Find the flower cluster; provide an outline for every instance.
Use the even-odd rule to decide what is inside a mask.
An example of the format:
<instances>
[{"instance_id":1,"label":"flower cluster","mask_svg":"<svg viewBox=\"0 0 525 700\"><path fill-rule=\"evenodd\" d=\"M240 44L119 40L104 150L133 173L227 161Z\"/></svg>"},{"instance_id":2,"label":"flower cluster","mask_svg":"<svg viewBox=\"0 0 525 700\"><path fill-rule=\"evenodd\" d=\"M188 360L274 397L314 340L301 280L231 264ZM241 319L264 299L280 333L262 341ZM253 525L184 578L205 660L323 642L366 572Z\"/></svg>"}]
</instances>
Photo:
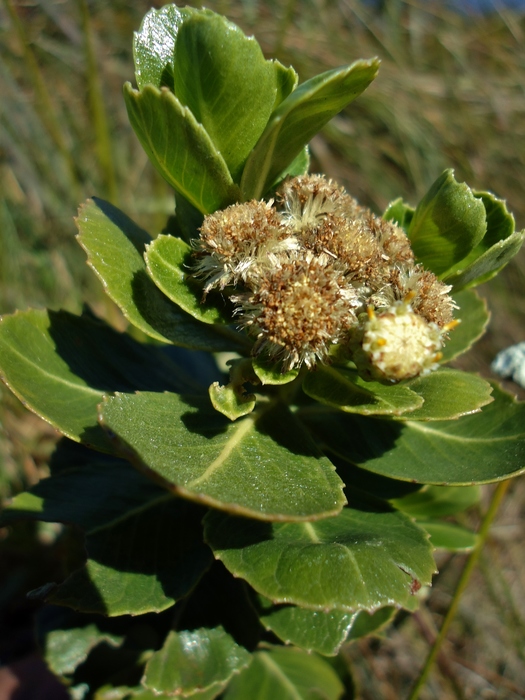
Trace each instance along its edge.
<instances>
[{"instance_id":1,"label":"flower cluster","mask_svg":"<svg viewBox=\"0 0 525 700\"><path fill-rule=\"evenodd\" d=\"M253 354L264 353L273 360L282 362L283 371L305 364L309 367L328 361L335 348L349 356L365 378L393 382L427 373L437 366L443 341L455 323L452 316L454 304L448 293L451 289L415 262L408 237L400 227L379 217L360 205L340 187L322 176L308 175L287 180L281 187L274 202L255 201L231 206L204 219L199 238L194 243L197 259L195 274L205 279L204 295L213 289L226 290L234 304L239 324L256 337Z\"/></svg>"}]
</instances>

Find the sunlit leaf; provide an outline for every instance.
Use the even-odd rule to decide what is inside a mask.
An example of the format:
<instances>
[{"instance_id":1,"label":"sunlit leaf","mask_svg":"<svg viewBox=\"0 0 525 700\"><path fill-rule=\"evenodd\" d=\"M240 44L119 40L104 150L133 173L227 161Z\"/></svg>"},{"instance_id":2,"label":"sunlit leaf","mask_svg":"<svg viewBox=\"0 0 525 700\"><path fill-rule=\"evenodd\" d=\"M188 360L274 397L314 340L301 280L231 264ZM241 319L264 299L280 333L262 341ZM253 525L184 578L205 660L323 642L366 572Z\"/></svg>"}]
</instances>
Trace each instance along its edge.
<instances>
[{"instance_id":1,"label":"sunlit leaf","mask_svg":"<svg viewBox=\"0 0 525 700\"><path fill-rule=\"evenodd\" d=\"M481 299L475 291L471 290L464 290L453 295L453 299L459 308L455 312L455 316L461 321L459 325L450 332L450 337L444 345L442 362L448 362L468 350L483 334L489 321L490 317L485 300Z\"/></svg>"},{"instance_id":2,"label":"sunlit leaf","mask_svg":"<svg viewBox=\"0 0 525 700\"><path fill-rule=\"evenodd\" d=\"M70 629L54 630L46 634L44 654L45 661L54 674L61 676L73 674L77 667L85 661L93 648L100 644L104 643L114 647L120 646L123 642L123 638L100 630L95 624L90 624L84 627L78 627Z\"/></svg>"},{"instance_id":3,"label":"sunlit leaf","mask_svg":"<svg viewBox=\"0 0 525 700\"><path fill-rule=\"evenodd\" d=\"M403 201L402 198L398 198L390 203L382 216L385 220L394 222L395 223L406 231L407 233L414 214L415 209Z\"/></svg>"}]
</instances>

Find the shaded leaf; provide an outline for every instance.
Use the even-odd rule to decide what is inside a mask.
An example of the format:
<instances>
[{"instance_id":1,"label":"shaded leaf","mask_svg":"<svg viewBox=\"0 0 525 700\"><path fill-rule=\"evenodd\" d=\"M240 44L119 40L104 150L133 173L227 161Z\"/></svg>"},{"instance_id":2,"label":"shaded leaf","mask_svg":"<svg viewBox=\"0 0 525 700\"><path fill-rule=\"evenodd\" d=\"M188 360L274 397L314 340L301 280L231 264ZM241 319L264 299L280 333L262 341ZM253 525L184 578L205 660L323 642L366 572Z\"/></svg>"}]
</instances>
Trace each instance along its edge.
<instances>
[{"instance_id":1,"label":"shaded leaf","mask_svg":"<svg viewBox=\"0 0 525 700\"><path fill-rule=\"evenodd\" d=\"M234 642L233 638L220 627L212 629L200 629L192 631L170 632L162 648L153 654L147 663L142 683L146 688L158 693L163 693L185 697L200 697L203 692L220 692L232 676L248 666L251 660L251 655L245 649Z\"/></svg>"},{"instance_id":2,"label":"shaded leaf","mask_svg":"<svg viewBox=\"0 0 525 700\"><path fill-rule=\"evenodd\" d=\"M443 349L443 354L442 363L448 362L468 350L483 334L490 318L490 315L485 300L480 298L476 292L472 290L464 290L453 295L454 301L459 308L456 312L456 316L461 320L460 324L450 333L450 337L447 341Z\"/></svg>"},{"instance_id":3,"label":"shaded leaf","mask_svg":"<svg viewBox=\"0 0 525 700\"><path fill-rule=\"evenodd\" d=\"M235 334L227 329L200 323L171 302L155 285L148 275L143 256L146 244L151 242L149 235L118 209L100 199L90 199L80 208L77 223L80 232L78 239L88 256L88 262L102 282L106 292L122 311L125 317L134 325L148 335L158 340L196 349L218 351L236 347Z\"/></svg>"},{"instance_id":4,"label":"shaded leaf","mask_svg":"<svg viewBox=\"0 0 525 700\"><path fill-rule=\"evenodd\" d=\"M270 364L267 360L259 355L251 360L254 373L263 385L284 385L296 379L299 373L299 369L293 369L286 372L282 372L282 363L279 362Z\"/></svg>"},{"instance_id":5,"label":"shaded leaf","mask_svg":"<svg viewBox=\"0 0 525 700\"><path fill-rule=\"evenodd\" d=\"M385 605L410 606L414 582L424 585L429 584L434 570L434 563L426 534L404 514L387 508L368 505L362 508L345 508L338 516L311 523L280 523L271 525L254 521L242 520L211 510L204 518L205 538L215 554L234 575L243 578L259 593L276 603L289 603L314 610L351 612L361 609L373 610Z\"/></svg>"},{"instance_id":6,"label":"shaded leaf","mask_svg":"<svg viewBox=\"0 0 525 700\"><path fill-rule=\"evenodd\" d=\"M347 641L352 641L369 635L378 632L389 624L397 612L397 609L391 606L386 606L371 613L365 610L361 611L357 614L349 631Z\"/></svg>"},{"instance_id":7,"label":"shaded leaf","mask_svg":"<svg viewBox=\"0 0 525 700\"><path fill-rule=\"evenodd\" d=\"M179 192L194 206L205 215L232 204L239 199L239 189L234 183L224 160L207 133L189 109L182 104L168 88L159 89L151 85L145 85L141 91L135 90L127 82L124 87L124 96L130 122L141 144L153 165L170 185Z\"/></svg>"},{"instance_id":8,"label":"shaded leaf","mask_svg":"<svg viewBox=\"0 0 525 700\"><path fill-rule=\"evenodd\" d=\"M306 394L315 399L330 406L334 406L346 412L367 415L400 415L406 412L411 412L423 406L423 398L406 385L395 385L389 386L373 381L369 382L362 379L355 370L321 365L315 371L307 374L303 382L303 388Z\"/></svg>"},{"instance_id":9,"label":"shaded leaf","mask_svg":"<svg viewBox=\"0 0 525 700\"><path fill-rule=\"evenodd\" d=\"M401 197L391 202L390 202L382 216L382 218L388 221L392 221L405 230L405 232L408 232L412 219L414 215L415 209L403 201Z\"/></svg>"},{"instance_id":10,"label":"shaded leaf","mask_svg":"<svg viewBox=\"0 0 525 700\"><path fill-rule=\"evenodd\" d=\"M434 547L454 552L468 551L474 548L477 542L477 537L475 533L461 526L452 523L436 521L428 521L418 520L418 525L423 528L430 536L430 541Z\"/></svg>"},{"instance_id":11,"label":"shaded leaf","mask_svg":"<svg viewBox=\"0 0 525 700\"><path fill-rule=\"evenodd\" d=\"M337 700L342 697L344 689L343 684L334 670L327 662L316 656L294 648L274 647L273 648L255 653L252 663L238 676L233 678L224 695L224 700L278 700L316 700L320 698L324 700Z\"/></svg>"},{"instance_id":12,"label":"shaded leaf","mask_svg":"<svg viewBox=\"0 0 525 700\"><path fill-rule=\"evenodd\" d=\"M46 635L44 655L45 660L52 672L60 676L73 674L77 667L85 661L93 648L102 643L118 647L124 642L123 638L100 630L94 623L84 627L51 631Z\"/></svg>"},{"instance_id":13,"label":"shaded leaf","mask_svg":"<svg viewBox=\"0 0 525 700\"><path fill-rule=\"evenodd\" d=\"M203 543L200 522L203 512L194 506L175 499L166 494L164 498L114 523L91 532L86 539L88 559L84 566L74 572L45 598L48 603L69 606L76 610L114 616L129 614L135 615L164 610L189 593L212 562L209 550Z\"/></svg>"},{"instance_id":14,"label":"shaded leaf","mask_svg":"<svg viewBox=\"0 0 525 700\"><path fill-rule=\"evenodd\" d=\"M386 421L339 413L324 417L320 415L307 423L330 449L342 458L378 474L407 481L440 485L468 485L502 480L525 472L525 405L493 385L494 402L483 408L482 412L462 417L456 421L437 421L430 423L419 421Z\"/></svg>"},{"instance_id":15,"label":"shaded leaf","mask_svg":"<svg viewBox=\"0 0 525 700\"><path fill-rule=\"evenodd\" d=\"M101 413L103 425L113 431L132 454L131 458L146 466L164 480L166 486L181 496L215 507L261 519L302 520L328 516L339 512L344 502L342 484L330 462L322 455L307 433L285 407L274 403L268 404L233 423L213 409L208 399L183 398L174 394L141 393L136 395L119 395L104 402Z\"/></svg>"},{"instance_id":16,"label":"shaded leaf","mask_svg":"<svg viewBox=\"0 0 525 700\"><path fill-rule=\"evenodd\" d=\"M491 396L492 388L490 384L479 376L461 371L443 367L436 371L410 381L407 386L425 400L423 405L405 416L400 416L399 419L430 421L436 421L456 419L464 415L476 412L493 400Z\"/></svg>"},{"instance_id":17,"label":"shaded leaf","mask_svg":"<svg viewBox=\"0 0 525 700\"><path fill-rule=\"evenodd\" d=\"M403 497L391 500L393 505L410 515L419 519L426 520L454 515L467 509L479 503L481 492L479 486L454 487L444 486L428 486L416 492Z\"/></svg>"},{"instance_id":18,"label":"shaded leaf","mask_svg":"<svg viewBox=\"0 0 525 700\"><path fill-rule=\"evenodd\" d=\"M210 302L210 295L204 302L202 287L191 277L192 251L191 247L182 240L170 235L160 235L146 246L146 251L144 255L148 272L157 287L172 301L197 320L206 323L223 323L229 321L218 308Z\"/></svg>"},{"instance_id":19,"label":"shaded leaf","mask_svg":"<svg viewBox=\"0 0 525 700\"><path fill-rule=\"evenodd\" d=\"M352 65L325 72L305 82L295 89L277 108L272 114L264 132L247 160L241 182L243 200L260 199L276 179L291 163L315 134L334 116L364 91L376 76L379 64L378 59L356 61Z\"/></svg>"},{"instance_id":20,"label":"shaded leaf","mask_svg":"<svg viewBox=\"0 0 525 700\"><path fill-rule=\"evenodd\" d=\"M409 227L408 233L416 259L439 276L445 273L468 255L478 244L484 236L486 229L485 208L482 201L476 197L465 183L458 183L453 176L453 171L449 169L443 172L417 206Z\"/></svg>"}]
</instances>

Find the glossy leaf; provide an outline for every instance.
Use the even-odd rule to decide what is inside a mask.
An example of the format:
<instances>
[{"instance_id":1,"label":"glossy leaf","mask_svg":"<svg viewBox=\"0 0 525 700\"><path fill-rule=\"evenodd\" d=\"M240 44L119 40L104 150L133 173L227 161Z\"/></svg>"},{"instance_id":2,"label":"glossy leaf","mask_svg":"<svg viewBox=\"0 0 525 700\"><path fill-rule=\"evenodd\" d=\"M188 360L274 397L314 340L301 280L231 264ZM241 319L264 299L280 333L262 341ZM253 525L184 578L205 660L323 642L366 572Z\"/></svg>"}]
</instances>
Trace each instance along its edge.
<instances>
[{"instance_id":1,"label":"glossy leaf","mask_svg":"<svg viewBox=\"0 0 525 700\"><path fill-rule=\"evenodd\" d=\"M408 232L416 259L439 276L445 273L468 255L480 242L486 231L486 223L485 208L482 201L476 197L465 183L459 183L455 180L452 170L446 170L434 183L418 205L413 216Z\"/></svg>"},{"instance_id":2,"label":"glossy leaf","mask_svg":"<svg viewBox=\"0 0 525 700\"><path fill-rule=\"evenodd\" d=\"M143 255L147 244L151 242L150 236L114 206L102 200L94 198L88 201L80 208L77 223L80 232L78 239L88 256L88 262L102 282L106 292L120 308L127 319L146 334L158 340L190 348L217 351L231 349L237 344L233 332L200 323L171 302L156 286L148 275Z\"/></svg>"},{"instance_id":3,"label":"glossy leaf","mask_svg":"<svg viewBox=\"0 0 525 700\"><path fill-rule=\"evenodd\" d=\"M382 218L388 221L392 221L402 228L407 232L410 226L410 224L414 215L415 209L403 201L402 198L398 198L390 203L382 216Z\"/></svg>"},{"instance_id":4,"label":"glossy leaf","mask_svg":"<svg viewBox=\"0 0 525 700\"><path fill-rule=\"evenodd\" d=\"M315 372L311 372L304 378L303 389L307 395L327 405L336 407L346 412L367 415L400 415L406 412L411 412L423 406L423 398L410 388L402 385L387 386L378 382L368 382L359 377L355 370L343 368L336 368L324 365L317 368Z\"/></svg>"},{"instance_id":5,"label":"glossy leaf","mask_svg":"<svg viewBox=\"0 0 525 700\"><path fill-rule=\"evenodd\" d=\"M371 613L364 610L359 612L354 620L348 636L347 641L352 641L378 632L388 625L392 620L397 612L397 609L391 606L386 606Z\"/></svg>"},{"instance_id":6,"label":"glossy leaf","mask_svg":"<svg viewBox=\"0 0 525 700\"><path fill-rule=\"evenodd\" d=\"M47 596L46 601L53 604L69 606L76 610L113 616L131 614L135 615L164 610L188 594L211 564L210 550L203 544L200 523L202 512L190 504L178 501L167 494L164 498L109 525L92 531L86 538L87 562Z\"/></svg>"},{"instance_id":7,"label":"glossy leaf","mask_svg":"<svg viewBox=\"0 0 525 700\"><path fill-rule=\"evenodd\" d=\"M289 603L314 610L351 612L361 609L373 610L385 605L410 606L413 586L429 584L435 568L427 536L403 513L368 505L361 508L345 508L338 516L311 523L268 524L239 519L217 512L209 511L204 520L205 538L215 554L235 576L243 578L258 592L276 603Z\"/></svg>"},{"instance_id":8,"label":"glossy leaf","mask_svg":"<svg viewBox=\"0 0 525 700\"><path fill-rule=\"evenodd\" d=\"M475 533L465 528L455 524L447 522L418 520L418 525L424 529L430 536L430 541L434 547L454 552L462 552L472 550L476 545L477 541L477 537Z\"/></svg>"},{"instance_id":9,"label":"glossy leaf","mask_svg":"<svg viewBox=\"0 0 525 700\"><path fill-rule=\"evenodd\" d=\"M162 648L153 654L146 665L145 673L142 682L145 687L157 693L164 693L171 695L200 698L202 692L214 690L220 691L234 674L238 674L244 668L248 666L251 660L251 655L220 627L211 629L200 629L192 631L170 632Z\"/></svg>"},{"instance_id":10,"label":"glossy leaf","mask_svg":"<svg viewBox=\"0 0 525 700\"><path fill-rule=\"evenodd\" d=\"M403 420L438 421L456 419L464 415L476 412L493 400L491 396L492 390L491 385L479 376L444 367L425 376L419 377L409 382L408 386L424 400L423 406L398 419Z\"/></svg>"},{"instance_id":11,"label":"glossy leaf","mask_svg":"<svg viewBox=\"0 0 525 700\"><path fill-rule=\"evenodd\" d=\"M483 408L482 412L466 416L454 421L437 421L430 423L419 421L382 421L378 419L347 415L342 413L316 417L315 423L309 421L308 425L332 452L351 462L376 473L393 478L419 483L454 485L467 485L498 481L525 472L525 403L519 402L494 385L494 402Z\"/></svg>"},{"instance_id":12,"label":"glossy leaf","mask_svg":"<svg viewBox=\"0 0 525 700\"><path fill-rule=\"evenodd\" d=\"M443 349L443 354L442 363L448 362L458 356L470 349L475 342L482 336L490 319L490 315L485 300L480 298L476 292L472 290L464 290L453 295L453 299L459 308L456 310L455 315L461 321L459 325L450 332L450 337L447 341Z\"/></svg>"},{"instance_id":13,"label":"glossy leaf","mask_svg":"<svg viewBox=\"0 0 525 700\"><path fill-rule=\"evenodd\" d=\"M189 388L192 383L176 364L169 361L160 348L138 344L128 336L115 331L103 322L88 314L80 317L64 312L30 310L3 317L0 322L0 373L6 383L25 405L73 440L80 441L103 451L112 451L111 445L97 424L97 406L104 394L115 390L130 391L140 388L155 390Z\"/></svg>"},{"instance_id":14,"label":"glossy leaf","mask_svg":"<svg viewBox=\"0 0 525 700\"><path fill-rule=\"evenodd\" d=\"M224 695L224 700L315 700L337 700L342 697L344 689L343 684L334 670L327 662L316 656L294 648L274 647L267 650L256 652L251 665L231 681Z\"/></svg>"},{"instance_id":15,"label":"glossy leaf","mask_svg":"<svg viewBox=\"0 0 525 700\"><path fill-rule=\"evenodd\" d=\"M47 664L53 673L60 676L73 674L78 666L82 664L87 658L92 649L100 644L104 643L117 648L124 642L123 638L100 630L95 624L71 629L53 630L46 635L44 657Z\"/></svg>"},{"instance_id":16,"label":"glossy leaf","mask_svg":"<svg viewBox=\"0 0 525 700\"><path fill-rule=\"evenodd\" d=\"M287 95L295 82L295 71L288 69L290 76L287 80L284 67L265 60L261 49L254 37L247 38L238 27L221 16L209 11L191 12L180 27L175 45L174 70L174 92L181 104L189 109L198 123L202 125L236 181L249 154L264 130L274 106L282 101L281 89L285 88Z\"/></svg>"},{"instance_id":17,"label":"glossy leaf","mask_svg":"<svg viewBox=\"0 0 525 700\"><path fill-rule=\"evenodd\" d=\"M323 73L307 81L294 90L277 108L272 114L264 132L254 148L246 163L241 182L243 200L257 199L261 198L279 175L288 167L314 135L334 116L364 91L376 76L379 64L377 59L355 61L352 65Z\"/></svg>"},{"instance_id":18,"label":"glossy leaf","mask_svg":"<svg viewBox=\"0 0 525 700\"><path fill-rule=\"evenodd\" d=\"M442 486L428 486L416 492L391 501L395 507L418 519L425 520L455 515L479 503L481 492L479 486L454 487Z\"/></svg>"},{"instance_id":19,"label":"glossy leaf","mask_svg":"<svg viewBox=\"0 0 525 700\"><path fill-rule=\"evenodd\" d=\"M160 235L146 246L145 259L148 272L155 284L165 295L186 312L203 323L223 323L228 321L217 307L210 303L210 296L204 302L202 287L191 277L192 253L191 247L182 240L170 235Z\"/></svg>"},{"instance_id":20,"label":"glossy leaf","mask_svg":"<svg viewBox=\"0 0 525 700\"><path fill-rule=\"evenodd\" d=\"M313 651L324 655L331 656L335 655L345 641L355 619L359 613L355 612L343 612L336 610L328 612L311 610L291 605L274 605L270 599L259 596L257 601L260 620L262 624L266 629L271 631L284 642L288 644L293 644L309 652Z\"/></svg>"},{"instance_id":21,"label":"glossy leaf","mask_svg":"<svg viewBox=\"0 0 525 700\"><path fill-rule=\"evenodd\" d=\"M135 395L119 395L106 401L101 412L103 425L115 433L133 459L154 472L177 494L213 507L266 520L306 520L336 514L345 502L342 492L342 484L330 462L321 454L307 433L286 408L278 404L266 404L246 417L232 423L213 409L207 398L191 399L168 393L162 394L142 393Z\"/></svg>"},{"instance_id":22,"label":"glossy leaf","mask_svg":"<svg viewBox=\"0 0 525 700\"><path fill-rule=\"evenodd\" d=\"M127 82L124 87L124 96L130 122L141 144L152 163L166 181L203 214L208 214L232 204L239 199L239 190L233 181L225 161L202 126L189 109L182 104L168 88L159 89L151 85L145 85L141 91L135 90Z\"/></svg>"}]
</instances>

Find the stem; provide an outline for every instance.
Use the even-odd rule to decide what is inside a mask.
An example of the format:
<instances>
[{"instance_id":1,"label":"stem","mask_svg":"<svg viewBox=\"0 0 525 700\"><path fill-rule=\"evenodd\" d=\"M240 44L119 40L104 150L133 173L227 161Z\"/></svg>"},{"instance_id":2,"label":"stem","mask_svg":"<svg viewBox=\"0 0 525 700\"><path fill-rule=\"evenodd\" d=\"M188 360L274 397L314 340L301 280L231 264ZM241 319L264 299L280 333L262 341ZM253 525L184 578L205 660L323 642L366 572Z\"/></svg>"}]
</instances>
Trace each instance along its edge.
<instances>
[{"instance_id":1,"label":"stem","mask_svg":"<svg viewBox=\"0 0 525 700\"><path fill-rule=\"evenodd\" d=\"M493 495L491 502L479 529L477 544L467 560L454 594L452 601L440 631L435 640L429 653L424 666L409 697L409 700L417 700L427 680L435 660L448 633L451 624L457 612L462 595L466 588L480 555L482 549L487 539L492 523L510 484L510 479L499 483Z\"/></svg>"}]
</instances>

